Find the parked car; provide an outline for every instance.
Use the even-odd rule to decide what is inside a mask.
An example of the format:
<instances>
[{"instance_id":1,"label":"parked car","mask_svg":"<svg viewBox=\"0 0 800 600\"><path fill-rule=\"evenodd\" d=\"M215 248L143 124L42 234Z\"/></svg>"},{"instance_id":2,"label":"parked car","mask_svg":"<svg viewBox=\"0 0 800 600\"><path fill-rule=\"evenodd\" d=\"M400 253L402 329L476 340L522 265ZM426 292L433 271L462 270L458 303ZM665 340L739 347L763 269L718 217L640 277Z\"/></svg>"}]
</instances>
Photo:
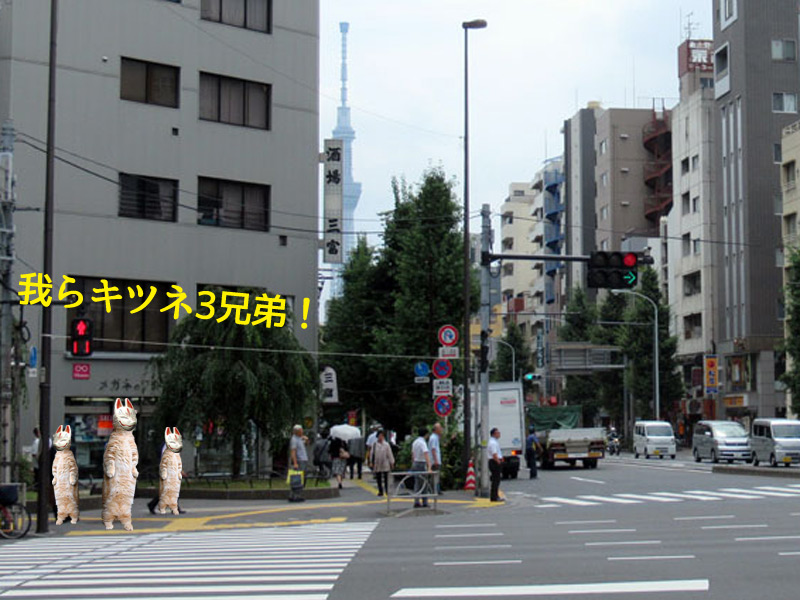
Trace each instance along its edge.
<instances>
[{"instance_id":1,"label":"parked car","mask_svg":"<svg viewBox=\"0 0 800 600\"><path fill-rule=\"evenodd\" d=\"M757 466L762 461L768 461L771 466L775 467L779 464L783 464L788 467L793 463L800 463L800 420L776 418L768 419L755 419L752 426L751 441L753 464Z\"/></svg>"},{"instance_id":2,"label":"parked car","mask_svg":"<svg viewBox=\"0 0 800 600\"><path fill-rule=\"evenodd\" d=\"M673 430L671 424L665 421L637 421L634 426L634 457L638 458L640 454L647 458L651 456L657 456L663 459L665 455L670 455L673 460L676 458L676 442Z\"/></svg>"},{"instance_id":3,"label":"parked car","mask_svg":"<svg viewBox=\"0 0 800 600\"><path fill-rule=\"evenodd\" d=\"M695 424L692 446L692 453L696 463L705 458L716 464L720 460L727 460L730 464L735 460L750 462L752 455L748 432L742 425L734 421L706 420Z\"/></svg>"}]
</instances>

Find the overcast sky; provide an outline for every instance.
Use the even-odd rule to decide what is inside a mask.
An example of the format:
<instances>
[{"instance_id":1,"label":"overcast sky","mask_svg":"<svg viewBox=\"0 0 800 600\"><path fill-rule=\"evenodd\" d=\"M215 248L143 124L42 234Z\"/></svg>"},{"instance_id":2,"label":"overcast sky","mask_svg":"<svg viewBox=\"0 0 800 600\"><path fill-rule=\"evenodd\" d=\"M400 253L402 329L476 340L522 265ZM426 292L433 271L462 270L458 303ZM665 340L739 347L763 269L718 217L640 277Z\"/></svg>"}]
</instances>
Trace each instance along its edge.
<instances>
[{"instance_id":1,"label":"overcast sky","mask_svg":"<svg viewBox=\"0 0 800 600\"><path fill-rule=\"evenodd\" d=\"M481 18L488 22L487 29L470 31L470 94L471 214L486 202L496 209L504 201L511 181L529 181L545 159L562 154L563 142L560 132L563 121L594 99L609 107L652 107L654 98L665 98L668 108L678 102L677 47L686 36L686 16L693 12L694 38L709 39L712 33L711 0L321 0L320 139L332 136L339 99L340 57L339 21L350 22L348 41L349 96L356 139L354 146L354 177L364 185L356 216L357 230L378 231L377 213L392 208L391 178L398 175L416 183L427 166L442 166L447 174L456 178L458 198L462 198L463 146L463 21ZM471 230L477 230L479 219L471 219Z\"/></svg>"}]
</instances>

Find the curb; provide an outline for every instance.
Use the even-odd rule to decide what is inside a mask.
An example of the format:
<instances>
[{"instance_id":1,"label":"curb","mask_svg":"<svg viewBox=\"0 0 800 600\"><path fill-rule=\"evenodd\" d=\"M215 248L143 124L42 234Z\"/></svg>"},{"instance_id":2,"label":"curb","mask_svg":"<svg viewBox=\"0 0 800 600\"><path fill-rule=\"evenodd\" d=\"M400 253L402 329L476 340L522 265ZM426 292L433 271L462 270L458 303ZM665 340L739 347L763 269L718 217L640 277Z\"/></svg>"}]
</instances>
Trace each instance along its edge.
<instances>
[{"instance_id":1,"label":"curb","mask_svg":"<svg viewBox=\"0 0 800 600\"><path fill-rule=\"evenodd\" d=\"M712 467L712 473L717 473L743 475L769 477L795 478L800 479L800 470L789 468L758 467L746 466L716 465Z\"/></svg>"}]
</instances>

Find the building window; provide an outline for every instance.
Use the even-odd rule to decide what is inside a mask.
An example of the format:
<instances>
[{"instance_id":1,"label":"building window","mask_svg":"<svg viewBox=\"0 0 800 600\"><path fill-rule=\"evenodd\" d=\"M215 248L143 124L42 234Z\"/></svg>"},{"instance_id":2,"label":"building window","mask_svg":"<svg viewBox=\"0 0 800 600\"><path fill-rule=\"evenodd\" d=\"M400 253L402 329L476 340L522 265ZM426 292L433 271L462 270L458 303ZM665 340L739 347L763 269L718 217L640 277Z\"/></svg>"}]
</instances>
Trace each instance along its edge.
<instances>
[{"instance_id":1,"label":"building window","mask_svg":"<svg viewBox=\"0 0 800 600\"><path fill-rule=\"evenodd\" d=\"M111 295L121 295L122 299L110 300L110 312L106 311L105 303L91 301L91 296L98 297L103 286L100 278L71 275L77 281L69 286L69 290L79 292L83 295L84 301L81 307L67 309L67 324L79 316L81 309L86 317L92 319L94 328L94 350L109 352L163 352L169 337L169 322L173 316L171 311L160 312L169 302L167 293L173 293L172 283L135 280L107 279ZM142 305L150 293L152 288L156 289L154 301L143 310L131 313ZM135 291L137 285L141 287L146 295L142 298L128 292L128 287ZM69 338L65 343L69 351Z\"/></svg>"},{"instance_id":2,"label":"building window","mask_svg":"<svg viewBox=\"0 0 800 600\"><path fill-rule=\"evenodd\" d=\"M502 224L505 225L512 225L514 221L514 214L513 212L509 212L502 215Z\"/></svg>"},{"instance_id":3,"label":"building window","mask_svg":"<svg viewBox=\"0 0 800 600\"><path fill-rule=\"evenodd\" d=\"M684 335L685 339L698 339L702 337L702 314L698 313L694 313L684 317Z\"/></svg>"},{"instance_id":4,"label":"building window","mask_svg":"<svg viewBox=\"0 0 800 600\"><path fill-rule=\"evenodd\" d=\"M694 155L691 160L691 169L692 171L696 171L699 167L700 158L699 155Z\"/></svg>"},{"instance_id":5,"label":"building window","mask_svg":"<svg viewBox=\"0 0 800 600\"><path fill-rule=\"evenodd\" d=\"M683 277L683 286L684 296L691 296L699 294L702 292L701 279L701 271L696 271Z\"/></svg>"},{"instance_id":6,"label":"building window","mask_svg":"<svg viewBox=\"0 0 800 600\"><path fill-rule=\"evenodd\" d=\"M699 238L692 240L693 248L693 252L695 255L699 255L701 251L701 241Z\"/></svg>"},{"instance_id":7,"label":"building window","mask_svg":"<svg viewBox=\"0 0 800 600\"><path fill-rule=\"evenodd\" d=\"M513 276L514 272L514 263L512 262L505 262L503 265L503 276Z\"/></svg>"},{"instance_id":8,"label":"building window","mask_svg":"<svg viewBox=\"0 0 800 600\"><path fill-rule=\"evenodd\" d=\"M691 237L689 233L682 235L682 256L689 256L691 253Z\"/></svg>"},{"instance_id":9,"label":"building window","mask_svg":"<svg viewBox=\"0 0 800 600\"><path fill-rule=\"evenodd\" d=\"M200 119L215 121L229 124L240 125L262 129L270 129L270 123L271 85L205 73L200 73Z\"/></svg>"},{"instance_id":10,"label":"building window","mask_svg":"<svg viewBox=\"0 0 800 600\"><path fill-rule=\"evenodd\" d=\"M775 143L773 146L773 161L778 164L782 163L782 148L780 143Z\"/></svg>"},{"instance_id":11,"label":"building window","mask_svg":"<svg viewBox=\"0 0 800 600\"><path fill-rule=\"evenodd\" d=\"M772 59L779 61L796 61L796 44L795 40L772 40Z\"/></svg>"},{"instance_id":12,"label":"building window","mask_svg":"<svg viewBox=\"0 0 800 600\"><path fill-rule=\"evenodd\" d=\"M608 183L608 174L609 173L605 172L601 175L601 184L603 187L607 187Z\"/></svg>"},{"instance_id":13,"label":"building window","mask_svg":"<svg viewBox=\"0 0 800 600\"><path fill-rule=\"evenodd\" d=\"M793 213L784 216L784 236L789 237L796 237L797 233L797 213Z\"/></svg>"},{"instance_id":14,"label":"building window","mask_svg":"<svg viewBox=\"0 0 800 600\"><path fill-rule=\"evenodd\" d=\"M608 218L608 207L609 206L605 205L601 208L600 219L603 220L607 220Z\"/></svg>"},{"instance_id":15,"label":"building window","mask_svg":"<svg viewBox=\"0 0 800 600\"><path fill-rule=\"evenodd\" d=\"M176 213L178 189L178 181L174 180L149 177L120 173L120 192L118 216L167 221L176 222Z\"/></svg>"},{"instance_id":16,"label":"building window","mask_svg":"<svg viewBox=\"0 0 800 600\"><path fill-rule=\"evenodd\" d=\"M180 68L157 63L148 62L122 57L121 62L121 80L120 97L126 100L176 108L179 106L179 78Z\"/></svg>"},{"instance_id":17,"label":"building window","mask_svg":"<svg viewBox=\"0 0 800 600\"><path fill-rule=\"evenodd\" d=\"M682 215L687 215L690 211L690 193L686 191L681 197Z\"/></svg>"},{"instance_id":18,"label":"building window","mask_svg":"<svg viewBox=\"0 0 800 600\"><path fill-rule=\"evenodd\" d=\"M272 0L201 0L201 19L213 21L233 26L270 33L272 24Z\"/></svg>"},{"instance_id":19,"label":"building window","mask_svg":"<svg viewBox=\"0 0 800 600\"><path fill-rule=\"evenodd\" d=\"M797 94L793 93L788 93L778 92L773 94L773 112L786 113L797 113Z\"/></svg>"},{"instance_id":20,"label":"building window","mask_svg":"<svg viewBox=\"0 0 800 600\"><path fill-rule=\"evenodd\" d=\"M730 20L736 17L736 0L721 0L723 4L723 16L726 21Z\"/></svg>"},{"instance_id":21,"label":"building window","mask_svg":"<svg viewBox=\"0 0 800 600\"><path fill-rule=\"evenodd\" d=\"M608 141L609 140L605 139L600 142L599 149L599 153L601 156L606 154L608 150Z\"/></svg>"},{"instance_id":22,"label":"building window","mask_svg":"<svg viewBox=\"0 0 800 600\"><path fill-rule=\"evenodd\" d=\"M697 213L699 212L699 208L700 200L699 196L695 196L692 200L692 213Z\"/></svg>"},{"instance_id":23,"label":"building window","mask_svg":"<svg viewBox=\"0 0 800 600\"><path fill-rule=\"evenodd\" d=\"M520 190L518 189L513 191L513 196L517 197L524 196L525 194L525 190Z\"/></svg>"},{"instance_id":24,"label":"building window","mask_svg":"<svg viewBox=\"0 0 800 600\"><path fill-rule=\"evenodd\" d=\"M715 73L717 80L723 77L727 74L729 63L728 46L727 45L716 51L714 58Z\"/></svg>"},{"instance_id":25,"label":"building window","mask_svg":"<svg viewBox=\"0 0 800 600\"><path fill-rule=\"evenodd\" d=\"M270 231L270 200L271 190L269 185L252 184L200 177L198 184L198 224L263 231Z\"/></svg>"},{"instance_id":26,"label":"building window","mask_svg":"<svg viewBox=\"0 0 800 600\"><path fill-rule=\"evenodd\" d=\"M601 251L608 251L609 244L607 239L605 239L601 241L601 243L600 247Z\"/></svg>"},{"instance_id":27,"label":"building window","mask_svg":"<svg viewBox=\"0 0 800 600\"><path fill-rule=\"evenodd\" d=\"M793 189L796 185L796 161L792 160L782 165L782 176L784 188L786 190Z\"/></svg>"},{"instance_id":28,"label":"building window","mask_svg":"<svg viewBox=\"0 0 800 600\"><path fill-rule=\"evenodd\" d=\"M713 78L705 77L701 77L700 80L700 85L702 89L712 89L714 86L714 82Z\"/></svg>"}]
</instances>

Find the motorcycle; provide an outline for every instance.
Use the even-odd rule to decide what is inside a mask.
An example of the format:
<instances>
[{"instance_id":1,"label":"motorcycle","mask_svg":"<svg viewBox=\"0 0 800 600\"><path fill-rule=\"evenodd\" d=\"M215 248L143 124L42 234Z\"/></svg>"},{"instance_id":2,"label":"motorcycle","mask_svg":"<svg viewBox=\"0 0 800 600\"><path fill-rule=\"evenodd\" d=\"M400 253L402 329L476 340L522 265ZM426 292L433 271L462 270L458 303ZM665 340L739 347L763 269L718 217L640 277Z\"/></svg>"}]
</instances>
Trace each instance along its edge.
<instances>
[{"instance_id":1,"label":"motorcycle","mask_svg":"<svg viewBox=\"0 0 800 600\"><path fill-rule=\"evenodd\" d=\"M609 455L620 455L621 445L619 437L615 436L609 438L608 443L607 451Z\"/></svg>"}]
</instances>

